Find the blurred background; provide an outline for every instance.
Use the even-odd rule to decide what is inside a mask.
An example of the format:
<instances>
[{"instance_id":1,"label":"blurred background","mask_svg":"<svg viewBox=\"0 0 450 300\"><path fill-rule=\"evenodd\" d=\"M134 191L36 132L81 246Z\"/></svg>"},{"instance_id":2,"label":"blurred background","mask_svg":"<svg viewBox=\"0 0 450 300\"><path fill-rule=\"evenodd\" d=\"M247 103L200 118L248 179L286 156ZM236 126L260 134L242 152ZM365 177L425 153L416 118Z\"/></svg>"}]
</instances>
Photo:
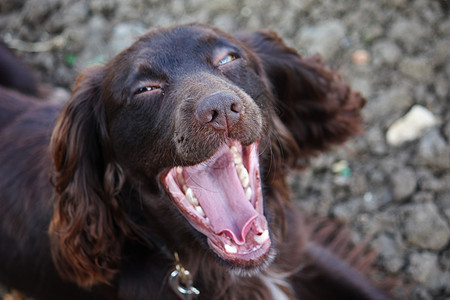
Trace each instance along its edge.
<instances>
[{"instance_id":1,"label":"blurred background","mask_svg":"<svg viewBox=\"0 0 450 300\"><path fill-rule=\"evenodd\" d=\"M43 83L52 86L60 99L67 99L78 72L88 65L104 62L132 43L136 37L153 27L194 22L208 23L231 33L268 28L275 30L287 43L305 56L320 53L329 64L335 67L354 88L362 92L368 101L364 110L365 133L335 151L312 160L311 167L302 172L290 175L289 179L294 191L292 197L301 208L313 215L331 217L348 224L352 229L352 236L355 242L368 239L380 255L377 264L383 277L401 274L403 282L411 285L411 299L450 299L450 101L449 97L450 77L450 24L448 0L375 0L371 1L341 0L314 1L310 0L254 0L250 1L180 0L0 0L0 38L34 69Z\"/></svg>"}]
</instances>

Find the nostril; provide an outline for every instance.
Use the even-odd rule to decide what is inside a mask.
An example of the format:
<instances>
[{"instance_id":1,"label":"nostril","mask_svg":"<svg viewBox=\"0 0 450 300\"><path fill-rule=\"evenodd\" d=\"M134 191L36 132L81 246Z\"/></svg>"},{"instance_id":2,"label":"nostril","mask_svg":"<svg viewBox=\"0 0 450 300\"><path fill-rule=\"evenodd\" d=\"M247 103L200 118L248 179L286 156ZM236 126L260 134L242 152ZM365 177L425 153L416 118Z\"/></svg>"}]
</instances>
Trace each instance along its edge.
<instances>
[{"instance_id":1,"label":"nostril","mask_svg":"<svg viewBox=\"0 0 450 300\"><path fill-rule=\"evenodd\" d=\"M233 102L231 105L230 110L231 108L231 112L238 113L240 113L242 109L242 103L238 102Z\"/></svg>"}]
</instances>

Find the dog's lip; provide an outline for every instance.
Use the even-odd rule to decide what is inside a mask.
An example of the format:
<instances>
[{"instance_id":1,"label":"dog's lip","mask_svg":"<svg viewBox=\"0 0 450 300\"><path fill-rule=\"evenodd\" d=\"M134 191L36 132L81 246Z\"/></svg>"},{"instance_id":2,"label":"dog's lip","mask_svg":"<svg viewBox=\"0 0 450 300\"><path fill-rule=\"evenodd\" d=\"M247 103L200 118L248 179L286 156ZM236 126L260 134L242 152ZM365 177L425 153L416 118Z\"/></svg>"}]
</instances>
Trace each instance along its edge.
<instances>
[{"instance_id":1,"label":"dog's lip","mask_svg":"<svg viewBox=\"0 0 450 300\"><path fill-rule=\"evenodd\" d=\"M233 264L243 267L251 267L260 264L268 254L271 244L269 236L267 222L263 213L263 206L261 184L259 176L258 141L245 147L238 142L230 140L227 144L221 146L212 157L201 163L194 166L184 167L175 167L168 170L161 175L161 181L177 207L195 229L206 236L211 249L221 258ZM248 185L252 191L251 200L246 200L246 191L239 181L240 175L236 175L237 164L242 164L246 169L250 178ZM189 194L194 190L199 200L195 200L201 208L200 212L207 215L200 215L193 205L189 202L185 193L188 184L192 188ZM242 158L242 163L231 162L237 151L239 162ZM201 173L206 171L208 175Z\"/></svg>"}]
</instances>

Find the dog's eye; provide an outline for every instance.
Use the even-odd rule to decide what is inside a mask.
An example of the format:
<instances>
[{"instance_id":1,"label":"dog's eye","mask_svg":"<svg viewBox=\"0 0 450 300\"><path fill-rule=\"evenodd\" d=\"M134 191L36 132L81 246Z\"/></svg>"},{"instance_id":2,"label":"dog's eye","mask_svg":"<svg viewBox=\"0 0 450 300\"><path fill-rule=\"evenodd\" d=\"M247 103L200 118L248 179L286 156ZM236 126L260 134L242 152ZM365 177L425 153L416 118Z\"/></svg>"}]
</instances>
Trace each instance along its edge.
<instances>
[{"instance_id":1,"label":"dog's eye","mask_svg":"<svg viewBox=\"0 0 450 300\"><path fill-rule=\"evenodd\" d=\"M134 95L140 94L146 92L150 91L159 90L162 88L158 86L144 86L146 87L141 87L137 89L134 93Z\"/></svg>"},{"instance_id":2,"label":"dog's eye","mask_svg":"<svg viewBox=\"0 0 450 300\"><path fill-rule=\"evenodd\" d=\"M227 55L219 61L217 65L220 66L224 65L233 61L237 59L238 57L237 55L233 54L229 54Z\"/></svg>"}]
</instances>

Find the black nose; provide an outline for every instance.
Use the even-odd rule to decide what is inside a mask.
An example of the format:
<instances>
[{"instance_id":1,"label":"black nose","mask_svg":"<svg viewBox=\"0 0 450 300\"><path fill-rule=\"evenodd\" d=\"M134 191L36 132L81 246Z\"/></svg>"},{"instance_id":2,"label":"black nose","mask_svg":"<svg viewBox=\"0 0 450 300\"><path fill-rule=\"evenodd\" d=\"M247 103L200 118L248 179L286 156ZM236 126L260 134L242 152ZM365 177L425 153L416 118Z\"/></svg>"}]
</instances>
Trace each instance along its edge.
<instances>
[{"instance_id":1,"label":"black nose","mask_svg":"<svg viewBox=\"0 0 450 300\"><path fill-rule=\"evenodd\" d=\"M214 129L221 130L228 130L239 120L243 105L240 98L228 92L216 92L205 97L200 101L196 110L195 115L200 124L212 126Z\"/></svg>"}]
</instances>

